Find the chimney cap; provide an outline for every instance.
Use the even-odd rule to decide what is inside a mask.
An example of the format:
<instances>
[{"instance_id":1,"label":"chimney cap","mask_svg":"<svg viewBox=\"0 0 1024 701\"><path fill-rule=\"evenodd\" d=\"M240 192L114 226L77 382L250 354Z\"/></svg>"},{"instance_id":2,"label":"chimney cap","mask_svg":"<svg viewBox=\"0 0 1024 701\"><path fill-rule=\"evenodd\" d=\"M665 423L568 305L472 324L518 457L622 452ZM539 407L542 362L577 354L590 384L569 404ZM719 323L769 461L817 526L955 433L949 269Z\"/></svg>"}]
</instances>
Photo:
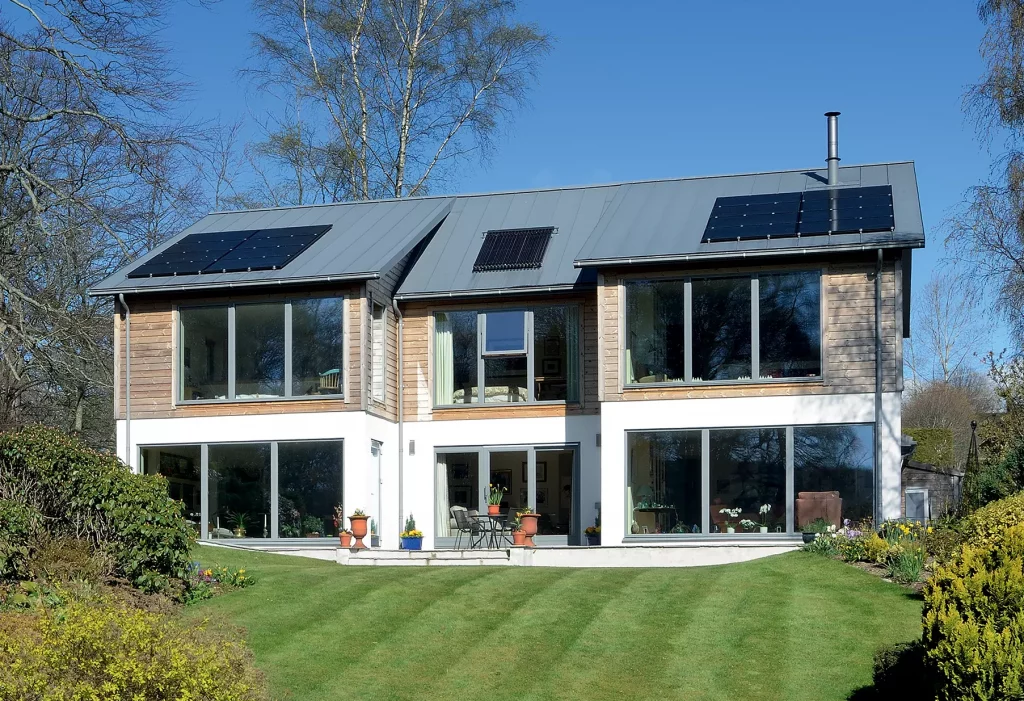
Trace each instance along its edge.
<instances>
[{"instance_id":1,"label":"chimney cap","mask_svg":"<svg viewBox=\"0 0 1024 701\"><path fill-rule=\"evenodd\" d=\"M828 117L837 116L838 116L842 113L838 111L829 111L831 112L826 112L824 116Z\"/></svg>"}]
</instances>

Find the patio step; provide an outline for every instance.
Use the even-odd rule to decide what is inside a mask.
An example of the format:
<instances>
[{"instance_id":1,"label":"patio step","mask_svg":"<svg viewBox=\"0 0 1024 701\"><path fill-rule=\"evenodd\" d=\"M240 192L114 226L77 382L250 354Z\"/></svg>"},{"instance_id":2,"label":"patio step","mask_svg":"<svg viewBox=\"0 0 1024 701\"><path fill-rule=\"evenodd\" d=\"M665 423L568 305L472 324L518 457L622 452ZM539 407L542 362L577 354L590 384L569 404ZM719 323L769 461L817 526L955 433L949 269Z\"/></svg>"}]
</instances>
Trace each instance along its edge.
<instances>
[{"instance_id":1,"label":"patio step","mask_svg":"<svg viewBox=\"0 0 1024 701\"><path fill-rule=\"evenodd\" d=\"M419 551L371 549L355 551L338 548L337 553L337 562L342 565L383 566L421 566L510 565L510 555L508 550L439 550Z\"/></svg>"}]
</instances>

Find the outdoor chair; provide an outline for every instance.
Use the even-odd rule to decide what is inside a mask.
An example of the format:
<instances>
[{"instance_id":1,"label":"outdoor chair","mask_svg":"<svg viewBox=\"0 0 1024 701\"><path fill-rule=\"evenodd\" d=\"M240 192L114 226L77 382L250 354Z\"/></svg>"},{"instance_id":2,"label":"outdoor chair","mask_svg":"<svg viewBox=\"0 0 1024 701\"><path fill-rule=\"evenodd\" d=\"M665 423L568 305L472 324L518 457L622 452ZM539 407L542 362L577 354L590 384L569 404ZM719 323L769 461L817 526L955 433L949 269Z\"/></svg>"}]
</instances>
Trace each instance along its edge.
<instances>
[{"instance_id":1,"label":"outdoor chair","mask_svg":"<svg viewBox=\"0 0 1024 701\"><path fill-rule=\"evenodd\" d=\"M451 508L450 511L456 522L457 535L456 544L456 549L460 549L462 534L467 534L469 538L470 549L474 548L485 538L487 534L482 524L476 521L475 512L469 512L463 507L456 506Z\"/></svg>"}]
</instances>

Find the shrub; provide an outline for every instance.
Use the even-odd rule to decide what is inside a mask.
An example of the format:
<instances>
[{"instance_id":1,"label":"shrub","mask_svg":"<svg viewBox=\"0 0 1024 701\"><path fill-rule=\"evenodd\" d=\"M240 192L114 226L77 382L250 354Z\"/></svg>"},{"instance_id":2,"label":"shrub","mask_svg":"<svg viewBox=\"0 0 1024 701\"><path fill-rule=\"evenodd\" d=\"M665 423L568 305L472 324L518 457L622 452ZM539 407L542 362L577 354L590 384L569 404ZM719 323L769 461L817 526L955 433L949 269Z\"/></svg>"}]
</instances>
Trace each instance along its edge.
<instances>
[{"instance_id":1,"label":"shrub","mask_svg":"<svg viewBox=\"0 0 1024 701\"><path fill-rule=\"evenodd\" d=\"M24 578L28 572L27 566L31 553L31 543L42 521L41 516L37 511L23 504L0 498L0 579L11 578Z\"/></svg>"},{"instance_id":2,"label":"shrub","mask_svg":"<svg viewBox=\"0 0 1024 701\"><path fill-rule=\"evenodd\" d=\"M804 545L803 549L808 552L833 557L840 554L839 539L835 534L825 533L818 533L814 540Z\"/></svg>"},{"instance_id":3,"label":"shrub","mask_svg":"<svg viewBox=\"0 0 1024 701\"><path fill-rule=\"evenodd\" d=\"M892 699L897 698L903 701L923 701L927 699L934 699L934 683L925 659L925 651L921 641L913 641L886 646L877 651L874 657L873 678L875 697L882 699Z\"/></svg>"},{"instance_id":4,"label":"shrub","mask_svg":"<svg viewBox=\"0 0 1024 701\"><path fill-rule=\"evenodd\" d=\"M974 545L989 545L997 541L1006 529L1024 522L1024 492L992 502L974 512L963 521L960 529L963 540Z\"/></svg>"},{"instance_id":5,"label":"shrub","mask_svg":"<svg viewBox=\"0 0 1024 701\"><path fill-rule=\"evenodd\" d=\"M891 549L890 544L885 540L875 531L872 531L863 537L864 561L879 564L883 564L887 558Z\"/></svg>"},{"instance_id":6,"label":"shrub","mask_svg":"<svg viewBox=\"0 0 1024 701\"><path fill-rule=\"evenodd\" d=\"M55 583L63 583L79 580L95 583L105 579L113 572L114 564L110 556L101 550L93 549L89 541L72 538L53 538L44 533L37 538L27 569L32 577Z\"/></svg>"},{"instance_id":7,"label":"shrub","mask_svg":"<svg viewBox=\"0 0 1024 701\"><path fill-rule=\"evenodd\" d=\"M0 435L0 498L10 499L34 509L46 519L47 530L54 538L85 537L95 549L105 550L113 557L117 573L134 582L149 572L168 577L180 577L187 566L195 535L183 518L180 503L169 498L163 477L134 474L115 457L96 452L76 438L46 427L35 426Z\"/></svg>"},{"instance_id":8,"label":"shrub","mask_svg":"<svg viewBox=\"0 0 1024 701\"><path fill-rule=\"evenodd\" d=\"M984 700L1018 698L1024 694L1024 525L1002 530L980 542L966 543L949 563L938 566L925 589L923 636L928 661L941 679L939 698L947 700L960 699Z\"/></svg>"},{"instance_id":9,"label":"shrub","mask_svg":"<svg viewBox=\"0 0 1024 701\"><path fill-rule=\"evenodd\" d=\"M238 701L267 698L263 678L252 664L251 655L244 643L213 632L204 625L188 625L165 615L140 610L107 601L85 602L76 600L58 612L50 611L0 614L0 697L30 701L49 699L144 699L151 701L186 699L217 701Z\"/></svg>"}]
</instances>

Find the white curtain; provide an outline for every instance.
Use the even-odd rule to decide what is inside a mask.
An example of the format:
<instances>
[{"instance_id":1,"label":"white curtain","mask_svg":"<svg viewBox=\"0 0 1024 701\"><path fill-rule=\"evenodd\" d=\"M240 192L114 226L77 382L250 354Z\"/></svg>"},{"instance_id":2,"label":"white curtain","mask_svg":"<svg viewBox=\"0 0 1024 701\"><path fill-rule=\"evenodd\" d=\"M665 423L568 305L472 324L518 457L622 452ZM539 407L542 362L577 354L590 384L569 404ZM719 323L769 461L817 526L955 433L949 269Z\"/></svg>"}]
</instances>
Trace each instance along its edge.
<instances>
[{"instance_id":1,"label":"white curtain","mask_svg":"<svg viewBox=\"0 0 1024 701\"><path fill-rule=\"evenodd\" d=\"M434 316L434 401L435 405L448 405L454 403L454 366L453 337L451 323L445 314L439 313Z\"/></svg>"},{"instance_id":2,"label":"white curtain","mask_svg":"<svg viewBox=\"0 0 1024 701\"><path fill-rule=\"evenodd\" d=\"M566 326L566 361L567 401L579 401L579 395L579 308L571 304L567 307Z\"/></svg>"},{"instance_id":3,"label":"white curtain","mask_svg":"<svg viewBox=\"0 0 1024 701\"><path fill-rule=\"evenodd\" d=\"M448 476L448 468L446 458L440 455L436 466L435 489L435 538L451 536L450 522Z\"/></svg>"}]
</instances>

